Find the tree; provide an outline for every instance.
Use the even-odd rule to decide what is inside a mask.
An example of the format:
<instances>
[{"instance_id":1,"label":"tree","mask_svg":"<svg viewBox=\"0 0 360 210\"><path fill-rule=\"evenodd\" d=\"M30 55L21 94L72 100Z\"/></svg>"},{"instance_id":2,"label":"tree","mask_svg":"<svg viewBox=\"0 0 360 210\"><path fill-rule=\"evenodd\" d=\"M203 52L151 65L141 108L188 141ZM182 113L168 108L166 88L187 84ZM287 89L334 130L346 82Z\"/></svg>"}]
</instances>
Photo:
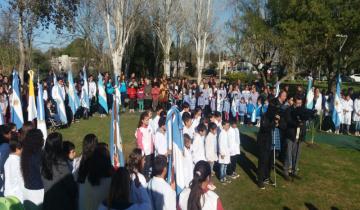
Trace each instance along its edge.
<instances>
[{"instance_id":1,"label":"tree","mask_svg":"<svg viewBox=\"0 0 360 210\"><path fill-rule=\"evenodd\" d=\"M150 19L154 28L154 30L157 36L163 51L163 60L164 74L170 77L170 50L172 42L172 36L178 21L182 20L178 18L181 10L181 5L179 0L151 0L150 15Z\"/></svg>"},{"instance_id":2,"label":"tree","mask_svg":"<svg viewBox=\"0 0 360 210\"><path fill-rule=\"evenodd\" d=\"M193 5L186 9L191 12L190 13L187 27L189 28L190 35L191 35L195 44L196 56L197 78L197 82L200 83L205 62L205 57L208 45L208 41L210 36L213 20L212 16L213 14L213 7L212 0L192 0Z\"/></svg>"},{"instance_id":3,"label":"tree","mask_svg":"<svg viewBox=\"0 0 360 210\"><path fill-rule=\"evenodd\" d=\"M127 43L128 44L130 37L139 24L138 18L140 14L142 14L145 7L146 0L104 0L99 2L98 9L103 18L105 24L108 43L109 48L111 56L115 75L120 75L121 73L122 63Z\"/></svg>"},{"instance_id":4,"label":"tree","mask_svg":"<svg viewBox=\"0 0 360 210\"><path fill-rule=\"evenodd\" d=\"M79 0L69 0L65 1L51 0L46 1L40 0L7 0L11 8L16 15L17 19L17 30L18 40L20 59L19 68L20 78L23 79L26 60L26 40L28 40L27 43L31 43L33 30L37 27L40 26L48 28L50 24L53 24L59 33L63 28L71 28L75 17ZM28 36L24 36L25 32Z\"/></svg>"}]
</instances>

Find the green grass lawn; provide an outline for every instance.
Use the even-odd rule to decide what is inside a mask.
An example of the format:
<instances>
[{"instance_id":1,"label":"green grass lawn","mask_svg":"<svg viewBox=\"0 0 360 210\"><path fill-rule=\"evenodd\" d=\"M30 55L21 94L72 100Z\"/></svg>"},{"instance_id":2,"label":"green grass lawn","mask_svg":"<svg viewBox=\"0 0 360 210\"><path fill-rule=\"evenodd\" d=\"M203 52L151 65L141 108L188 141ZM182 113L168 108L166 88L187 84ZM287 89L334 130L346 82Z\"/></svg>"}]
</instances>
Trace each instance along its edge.
<instances>
[{"instance_id":1,"label":"green grass lawn","mask_svg":"<svg viewBox=\"0 0 360 210\"><path fill-rule=\"evenodd\" d=\"M259 190L255 184L257 163L255 134L253 130L243 126L241 139L242 143L242 155L240 163L241 167L237 167L240 178L225 186L219 184L216 178L214 178L217 188L215 192L219 194L225 209L248 209L252 210L257 209L317 209L324 210L347 209L351 210L360 209L360 153L358 149L342 148L323 143L322 142L326 142L327 135L317 135L316 137L325 139L315 139L315 142L321 142L311 147L305 144L301 147L300 172L301 180L295 180L292 182L287 182L278 174L278 184L277 188L269 187L265 190ZM78 154L81 152L81 143L84 136L89 133L93 133L97 135L100 140L108 143L109 139L109 134L110 118L101 118L95 116L88 120L74 124L69 128L60 131L63 135L65 140L69 140L75 143ZM124 149L126 156L135 145L135 138L134 134L138 122L139 114L126 114L121 116L121 133L124 144ZM339 141L349 137L343 136L337 136ZM359 138L352 137L350 140L356 139L358 142Z\"/></svg>"}]
</instances>

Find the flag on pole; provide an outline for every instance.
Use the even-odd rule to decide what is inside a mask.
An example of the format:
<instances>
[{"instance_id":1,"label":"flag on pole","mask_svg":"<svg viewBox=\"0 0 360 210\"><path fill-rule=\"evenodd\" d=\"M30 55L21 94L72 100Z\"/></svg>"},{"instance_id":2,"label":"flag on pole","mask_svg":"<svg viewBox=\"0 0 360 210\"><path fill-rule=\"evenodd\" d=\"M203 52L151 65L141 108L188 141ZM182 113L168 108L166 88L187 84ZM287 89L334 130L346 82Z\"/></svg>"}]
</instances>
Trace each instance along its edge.
<instances>
[{"instance_id":1,"label":"flag on pole","mask_svg":"<svg viewBox=\"0 0 360 210\"><path fill-rule=\"evenodd\" d=\"M280 82L278 82L274 85L276 86L276 89L275 92L276 90L275 94L275 98L279 96L280 90Z\"/></svg>"},{"instance_id":2,"label":"flag on pole","mask_svg":"<svg viewBox=\"0 0 360 210\"><path fill-rule=\"evenodd\" d=\"M37 128L41 130L43 134L45 140L47 137L47 130L45 118L45 112L43 96L43 88L39 81L38 82L38 88L37 105L37 110L38 108L37 117Z\"/></svg>"},{"instance_id":3,"label":"flag on pole","mask_svg":"<svg viewBox=\"0 0 360 210\"><path fill-rule=\"evenodd\" d=\"M313 107L314 93L312 85L313 79L310 75L308 78L307 94L306 95L306 107L307 109L311 109L312 111Z\"/></svg>"},{"instance_id":4,"label":"flag on pole","mask_svg":"<svg viewBox=\"0 0 360 210\"><path fill-rule=\"evenodd\" d=\"M341 98L340 94L341 90L341 79L340 75L338 75L336 87L336 92L334 96L333 105L333 107L332 120L334 124L336 129L340 128L340 124L342 123L342 116L341 118L342 112Z\"/></svg>"},{"instance_id":5,"label":"flag on pole","mask_svg":"<svg viewBox=\"0 0 360 210\"><path fill-rule=\"evenodd\" d=\"M82 90L82 107L89 109L90 109L89 92L89 87L87 77L86 68L84 64L83 71L83 80L84 82Z\"/></svg>"},{"instance_id":6,"label":"flag on pole","mask_svg":"<svg viewBox=\"0 0 360 210\"><path fill-rule=\"evenodd\" d=\"M71 110L74 116L79 107L79 103L78 94L77 96L76 92L73 79L72 71L70 69L68 72L68 81L69 85L68 92L69 105Z\"/></svg>"},{"instance_id":7,"label":"flag on pole","mask_svg":"<svg viewBox=\"0 0 360 210\"><path fill-rule=\"evenodd\" d=\"M183 155L184 149L183 132L182 134L183 125L180 112L175 105L167 112L166 123L166 136L168 145L168 149L172 151L168 158L169 162L168 169L168 176L167 180L169 184L173 181L175 181L176 187L176 193L178 196L185 187L184 163L184 157Z\"/></svg>"},{"instance_id":8,"label":"flag on pole","mask_svg":"<svg viewBox=\"0 0 360 210\"><path fill-rule=\"evenodd\" d=\"M119 82L117 78L118 78L118 75L115 74L115 99L118 105L120 105L121 105L121 98L120 87ZM118 110L120 107L118 106Z\"/></svg>"},{"instance_id":9,"label":"flag on pole","mask_svg":"<svg viewBox=\"0 0 360 210\"><path fill-rule=\"evenodd\" d=\"M256 112L257 108L255 106L254 108L251 115L251 122L254 123L256 122Z\"/></svg>"},{"instance_id":10,"label":"flag on pole","mask_svg":"<svg viewBox=\"0 0 360 210\"><path fill-rule=\"evenodd\" d=\"M0 125L4 125L5 124L4 117L3 115L1 105L0 108Z\"/></svg>"},{"instance_id":11,"label":"flag on pole","mask_svg":"<svg viewBox=\"0 0 360 210\"><path fill-rule=\"evenodd\" d=\"M114 168L125 167L123 150L122 144L122 140L120 134L120 128L119 124L120 118L118 112L118 105L114 99L113 104L113 109L110 128L110 151L111 161Z\"/></svg>"},{"instance_id":12,"label":"flag on pole","mask_svg":"<svg viewBox=\"0 0 360 210\"><path fill-rule=\"evenodd\" d=\"M100 105L106 112L107 114L108 112L108 108L106 95L105 88L102 75L99 72L98 79L98 88L99 92L98 97L98 101Z\"/></svg>"},{"instance_id":13,"label":"flag on pole","mask_svg":"<svg viewBox=\"0 0 360 210\"><path fill-rule=\"evenodd\" d=\"M11 101L10 105L11 117L11 122L15 124L16 124L17 129L18 129L22 128L24 120L23 119L23 115L21 101L20 97L19 82L20 84L18 73L14 70L12 74L13 74L12 89Z\"/></svg>"},{"instance_id":14,"label":"flag on pole","mask_svg":"<svg viewBox=\"0 0 360 210\"><path fill-rule=\"evenodd\" d=\"M28 72L29 76L29 90L28 95L29 93L28 101L28 105L27 109L28 113L28 121L33 121L37 116L37 112L35 98L35 93L33 81L34 76L34 72L33 70L29 70Z\"/></svg>"},{"instance_id":15,"label":"flag on pole","mask_svg":"<svg viewBox=\"0 0 360 210\"><path fill-rule=\"evenodd\" d=\"M58 83L57 80L56 74L54 74L53 81L54 84L53 88L55 88L55 91L51 91L53 92L53 95L52 96L56 103L57 110L57 114L59 115L60 120L63 124L67 124L68 123L66 114L65 105L64 101L65 97L62 92L61 89L61 88Z\"/></svg>"}]
</instances>

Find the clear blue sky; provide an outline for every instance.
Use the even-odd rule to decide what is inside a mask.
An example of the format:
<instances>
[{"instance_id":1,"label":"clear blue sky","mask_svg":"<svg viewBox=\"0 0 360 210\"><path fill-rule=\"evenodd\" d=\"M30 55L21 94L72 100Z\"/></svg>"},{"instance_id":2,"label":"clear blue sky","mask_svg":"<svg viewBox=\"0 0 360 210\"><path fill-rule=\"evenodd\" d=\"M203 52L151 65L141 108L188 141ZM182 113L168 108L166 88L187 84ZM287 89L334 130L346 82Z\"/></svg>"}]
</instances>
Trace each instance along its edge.
<instances>
[{"instance_id":1,"label":"clear blue sky","mask_svg":"<svg viewBox=\"0 0 360 210\"><path fill-rule=\"evenodd\" d=\"M50 28L46 30L44 29L37 29L35 33L34 40L34 46L37 48L42 49L40 50L45 51L51 47L63 47L67 45L72 40L69 40L66 36L57 34L56 31L53 26L50 26ZM217 20L217 27L221 27L231 16L231 12L233 12L229 10L228 4L229 0L214 0L214 15ZM6 7L7 3L6 2L8 1L4 0L0 0L0 4L1 8Z\"/></svg>"}]
</instances>

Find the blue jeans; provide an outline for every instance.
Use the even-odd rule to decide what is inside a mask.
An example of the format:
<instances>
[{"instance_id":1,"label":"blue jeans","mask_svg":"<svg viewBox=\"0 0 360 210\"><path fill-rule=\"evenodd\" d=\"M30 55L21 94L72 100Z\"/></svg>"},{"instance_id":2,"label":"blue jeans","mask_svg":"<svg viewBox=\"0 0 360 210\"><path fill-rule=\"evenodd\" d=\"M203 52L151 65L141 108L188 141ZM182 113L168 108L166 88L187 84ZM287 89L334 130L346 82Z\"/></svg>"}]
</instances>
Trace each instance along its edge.
<instances>
[{"instance_id":1,"label":"blue jeans","mask_svg":"<svg viewBox=\"0 0 360 210\"><path fill-rule=\"evenodd\" d=\"M355 121L355 131L360 132L360 121Z\"/></svg>"},{"instance_id":2,"label":"blue jeans","mask_svg":"<svg viewBox=\"0 0 360 210\"><path fill-rule=\"evenodd\" d=\"M220 164L220 180L224 179L226 175L227 168L227 164Z\"/></svg>"},{"instance_id":3,"label":"blue jeans","mask_svg":"<svg viewBox=\"0 0 360 210\"><path fill-rule=\"evenodd\" d=\"M285 172L288 176L288 172L291 171L292 173L296 173L297 166L299 161L300 153L300 142L295 142L289 139L286 139L287 143L286 157L284 167Z\"/></svg>"}]
</instances>

